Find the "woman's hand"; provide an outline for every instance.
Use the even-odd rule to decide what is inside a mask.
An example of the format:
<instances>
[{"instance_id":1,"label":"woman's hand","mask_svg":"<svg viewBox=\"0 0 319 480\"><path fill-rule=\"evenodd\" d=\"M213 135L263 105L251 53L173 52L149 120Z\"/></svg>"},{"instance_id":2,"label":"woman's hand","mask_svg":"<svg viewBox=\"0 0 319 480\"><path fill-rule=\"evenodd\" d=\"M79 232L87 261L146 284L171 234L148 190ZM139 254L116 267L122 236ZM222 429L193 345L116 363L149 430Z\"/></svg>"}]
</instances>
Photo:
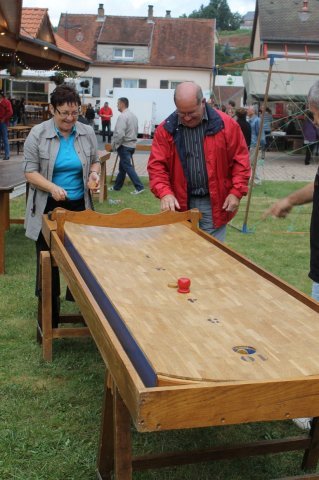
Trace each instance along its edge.
<instances>
[{"instance_id":1,"label":"woman's hand","mask_svg":"<svg viewBox=\"0 0 319 480\"><path fill-rule=\"evenodd\" d=\"M67 192L62 188L54 184L50 190L50 192L52 196L55 201L65 201L67 198Z\"/></svg>"},{"instance_id":2,"label":"woman's hand","mask_svg":"<svg viewBox=\"0 0 319 480\"><path fill-rule=\"evenodd\" d=\"M100 176L98 172L92 171L91 173L90 171L88 182L88 188L94 192L95 192L99 189L100 185Z\"/></svg>"}]
</instances>

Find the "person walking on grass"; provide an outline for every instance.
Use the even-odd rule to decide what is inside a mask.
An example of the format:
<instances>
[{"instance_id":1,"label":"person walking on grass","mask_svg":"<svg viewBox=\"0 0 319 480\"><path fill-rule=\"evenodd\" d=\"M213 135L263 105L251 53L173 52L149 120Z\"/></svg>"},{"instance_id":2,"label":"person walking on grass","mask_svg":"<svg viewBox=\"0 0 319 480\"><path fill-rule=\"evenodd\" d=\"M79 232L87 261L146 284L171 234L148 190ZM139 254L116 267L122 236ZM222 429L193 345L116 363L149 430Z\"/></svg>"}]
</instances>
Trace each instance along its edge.
<instances>
[{"instance_id":1,"label":"person walking on grass","mask_svg":"<svg viewBox=\"0 0 319 480\"><path fill-rule=\"evenodd\" d=\"M135 114L129 110L129 102L127 98L123 97L118 99L117 106L120 113L115 126L112 139L112 149L118 153L120 161L119 162L119 171L115 181L114 187L109 187L109 191L120 191L125 181L126 173L135 187L135 190L130 193L136 195L141 193L144 191L144 187L133 166L132 157L134 153L137 141L138 129L138 120Z\"/></svg>"}]
</instances>

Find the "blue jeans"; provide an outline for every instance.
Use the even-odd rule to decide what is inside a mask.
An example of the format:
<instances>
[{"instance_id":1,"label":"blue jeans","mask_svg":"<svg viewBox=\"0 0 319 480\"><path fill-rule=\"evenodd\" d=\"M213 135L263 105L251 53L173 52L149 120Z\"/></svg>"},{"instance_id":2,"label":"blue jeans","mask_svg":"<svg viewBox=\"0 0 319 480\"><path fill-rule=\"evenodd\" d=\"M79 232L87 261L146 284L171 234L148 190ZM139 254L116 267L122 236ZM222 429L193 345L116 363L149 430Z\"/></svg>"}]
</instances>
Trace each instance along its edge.
<instances>
[{"instance_id":1,"label":"blue jeans","mask_svg":"<svg viewBox=\"0 0 319 480\"><path fill-rule=\"evenodd\" d=\"M132 156L135 150L136 149L130 147L120 146L117 150L120 159L119 166L119 171L114 184L114 190L120 190L123 186L126 175L127 174L134 185L136 190L140 191L144 189L144 187L135 170L132 164Z\"/></svg>"},{"instance_id":2,"label":"blue jeans","mask_svg":"<svg viewBox=\"0 0 319 480\"><path fill-rule=\"evenodd\" d=\"M312 287L312 292L311 294L312 298L319 302L319 283L313 282Z\"/></svg>"},{"instance_id":3,"label":"blue jeans","mask_svg":"<svg viewBox=\"0 0 319 480\"><path fill-rule=\"evenodd\" d=\"M4 150L5 158L9 158L10 154L10 151L8 139L8 134L7 127L6 123L2 122L0 122L0 140L2 139L4 146Z\"/></svg>"},{"instance_id":4,"label":"blue jeans","mask_svg":"<svg viewBox=\"0 0 319 480\"><path fill-rule=\"evenodd\" d=\"M214 228L212 214L210 195L203 196L205 197L191 196L190 199L190 208L198 208L202 215L202 217L199 222L199 227L204 231L213 236L220 241L224 243L226 236L226 224L218 228Z\"/></svg>"}]
</instances>

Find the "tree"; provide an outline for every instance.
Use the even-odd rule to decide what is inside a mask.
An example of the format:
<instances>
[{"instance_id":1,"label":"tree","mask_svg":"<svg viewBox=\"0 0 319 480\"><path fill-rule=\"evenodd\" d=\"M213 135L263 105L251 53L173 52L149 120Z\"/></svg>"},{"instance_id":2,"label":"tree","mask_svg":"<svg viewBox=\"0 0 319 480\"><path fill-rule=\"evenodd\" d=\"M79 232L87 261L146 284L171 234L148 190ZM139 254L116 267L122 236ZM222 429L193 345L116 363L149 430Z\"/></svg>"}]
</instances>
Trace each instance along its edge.
<instances>
[{"instance_id":1,"label":"tree","mask_svg":"<svg viewBox=\"0 0 319 480\"><path fill-rule=\"evenodd\" d=\"M232 13L228 5L227 0L210 0L209 4L205 7L202 3L198 11L194 10L189 16L189 18L216 18L216 26L218 30L236 30L239 28L242 17L239 13Z\"/></svg>"}]
</instances>

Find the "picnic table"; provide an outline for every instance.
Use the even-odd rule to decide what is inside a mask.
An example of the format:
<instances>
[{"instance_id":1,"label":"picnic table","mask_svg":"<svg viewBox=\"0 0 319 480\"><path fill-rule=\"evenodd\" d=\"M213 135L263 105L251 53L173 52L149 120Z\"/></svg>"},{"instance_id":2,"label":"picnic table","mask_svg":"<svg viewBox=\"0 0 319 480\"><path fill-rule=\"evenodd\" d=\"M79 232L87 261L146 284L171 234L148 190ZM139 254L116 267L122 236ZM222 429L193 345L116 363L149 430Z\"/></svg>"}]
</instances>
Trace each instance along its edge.
<instances>
[{"instance_id":1,"label":"picnic table","mask_svg":"<svg viewBox=\"0 0 319 480\"><path fill-rule=\"evenodd\" d=\"M32 127L31 126L21 125L18 125L14 126L8 127L8 140L10 145L11 145L15 144L17 149L17 154L21 153L20 152L20 148L23 147L25 140L29 133Z\"/></svg>"}]
</instances>

